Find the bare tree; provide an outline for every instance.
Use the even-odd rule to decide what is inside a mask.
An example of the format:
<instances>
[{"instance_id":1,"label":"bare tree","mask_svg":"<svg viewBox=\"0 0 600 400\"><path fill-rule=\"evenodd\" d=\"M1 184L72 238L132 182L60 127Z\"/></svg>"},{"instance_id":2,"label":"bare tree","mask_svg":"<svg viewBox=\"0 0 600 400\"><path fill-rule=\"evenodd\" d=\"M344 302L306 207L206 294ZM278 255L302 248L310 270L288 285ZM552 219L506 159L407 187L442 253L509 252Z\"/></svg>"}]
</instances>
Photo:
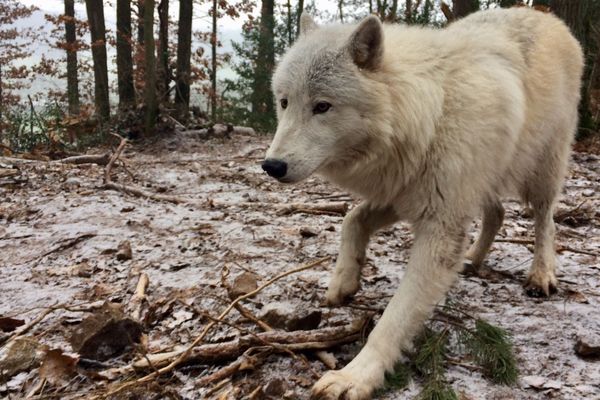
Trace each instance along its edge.
<instances>
[{"instance_id":1,"label":"bare tree","mask_svg":"<svg viewBox=\"0 0 600 400\"><path fill-rule=\"evenodd\" d=\"M297 9L296 32L297 37L300 33L300 21L301 15L304 10L304 2L303 0L299 0L298 2Z\"/></svg>"},{"instance_id":2,"label":"bare tree","mask_svg":"<svg viewBox=\"0 0 600 400\"><path fill-rule=\"evenodd\" d=\"M69 114L74 115L79 114L80 103L79 102L78 75L77 46L74 6L74 0L65 0L65 33L67 60L67 93Z\"/></svg>"},{"instance_id":3,"label":"bare tree","mask_svg":"<svg viewBox=\"0 0 600 400\"><path fill-rule=\"evenodd\" d=\"M178 34L177 57L177 74L175 102L178 117L183 120L187 120L189 109L190 94L191 56L191 40L192 28L193 0L179 0L179 19Z\"/></svg>"},{"instance_id":4,"label":"bare tree","mask_svg":"<svg viewBox=\"0 0 600 400\"><path fill-rule=\"evenodd\" d=\"M157 53L158 65L157 69L158 75L158 81L159 97L161 102L168 102L168 94L170 79L169 56L168 34L169 18L169 0L160 0L158 5L159 27L159 40L157 46Z\"/></svg>"},{"instance_id":5,"label":"bare tree","mask_svg":"<svg viewBox=\"0 0 600 400\"><path fill-rule=\"evenodd\" d=\"M218 7L218 0L213 0L212 15L212 24L211 47L212 64L211 73L211 90L210 94L211 106L211 118L213 122L216 122L217 94L217 29Z\"/></svg>"},{"instance_id":6,"label":"bare tree","mask_svg":"<svg viewBox=\"0 0 600 400\"><path fill-rule=\"evenodd\" d=\"M119 103L119 108L123 110L135 106L135 95L133 81L132 43L131 22L131 0L117 0L117 67L118 81Z\"/></svg>"},{"instance_id":7,"label":"bare tree","mask_svg":"<svg viewBox=\"0 0 600 400\"><path fill-rule=\"evenodd\" d=\"M145 135L149 136L154 133L158 112L158 105L156 91L156 70L155 47L155 43L153 31L154 19L154 12L155 4L154 0L144 0L145 13L144 16L144 32L145 54L145 86L144 90L146 111L145 116Z\"/></svg>"},{"instance_id":8,"label":"bare tree","mask_svg":"<svg viewBox=\"0 0 600 400\"><path fill-rule=\"evenodd\" d=\"M107 66L106 35L103 2L100 0L86 0L86 7L88 19L90 27L92 46L92 52L94 68L95 100L96 110L96 114L99 119L106 122L110 116L109 93L108 71Z\"/></svg>"}]
</instances>

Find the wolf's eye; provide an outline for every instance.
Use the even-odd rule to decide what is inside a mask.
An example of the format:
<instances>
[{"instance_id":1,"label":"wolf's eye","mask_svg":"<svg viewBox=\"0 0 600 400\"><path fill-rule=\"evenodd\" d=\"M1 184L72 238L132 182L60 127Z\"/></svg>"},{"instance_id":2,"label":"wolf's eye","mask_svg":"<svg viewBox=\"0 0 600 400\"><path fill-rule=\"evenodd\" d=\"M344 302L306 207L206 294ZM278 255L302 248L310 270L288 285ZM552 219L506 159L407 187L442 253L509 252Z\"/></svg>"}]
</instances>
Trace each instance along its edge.
<instances>
[{"instance_id":1,"label":"wolf's eye","mask_svg":"<svg viewBox=\"0 0 600 400\"><path fill-rule=\"evenodd\" d=\"M280 100L280 104L282 108L282 109L286 109L288 104L288 100L284 98Z\"/></svg>"},{"instance_id":2,"label":"wolf's eye","mask_svg":"<svg viewBox=\"0 0 600 400\"><path fill-rule=\"evenodd\" d=\"M331 105L330 103L326 102L320 102L316 104L313 109L313 114L321 114L326 112L330 109Z\"/></svg>"}]
</instances>

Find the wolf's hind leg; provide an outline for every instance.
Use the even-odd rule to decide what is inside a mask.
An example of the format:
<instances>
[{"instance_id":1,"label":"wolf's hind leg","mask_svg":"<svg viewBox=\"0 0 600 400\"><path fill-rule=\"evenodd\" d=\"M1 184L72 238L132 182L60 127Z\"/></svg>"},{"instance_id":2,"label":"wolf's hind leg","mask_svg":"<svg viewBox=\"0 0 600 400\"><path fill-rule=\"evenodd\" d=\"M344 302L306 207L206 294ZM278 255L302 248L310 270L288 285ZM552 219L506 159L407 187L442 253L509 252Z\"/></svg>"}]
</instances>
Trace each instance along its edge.
<instances>
[{"instance_id":1,"label":"wolf's hind leg","mask_svg":"<svg viewBox=\"0 0 600 400\"><path fill-rule=\"evenodd\" d=\"M544 202L540 202L534 205L535 225L535 240L534 259L527 279L525 283L525 289L527 294L532 297L537 297L548 296L556 292L558 283L555 273L556 267L556 261L554 249L554 245L555 227L553 217L553 210L552 203Z\"/></svg>"},{"instance_id":2,"label":"wolf's hind leg","mask_svg":"<svg viewBox=\"0 0 600 400\"><path fill-rule=\"evenodd\" d=\"M477 239L470 248L466 254L466 258L470 260L472 265L477 269L481 266L491 246L498 231L502 225L505 211L499 198L495 197L486 203L483 209L482 228L478 238Z\"/></svg>"},{"instance_id":3,"label":"wolf's hind leg","mask_svg":"<svg viewBox=\"0 0 600 400\"><path fill-rule=\"evenodd\" d=\"M397 216L392 207L375 208L367 202L363 202L349 213L345 218L342 226L341 243L335 269L327 291L326 297L328 305L339 305L348 297L356 293L360 286L360 271L365 259L366 248L370 237L374 232L398 220Z\"/></svg>"}]
</instances>

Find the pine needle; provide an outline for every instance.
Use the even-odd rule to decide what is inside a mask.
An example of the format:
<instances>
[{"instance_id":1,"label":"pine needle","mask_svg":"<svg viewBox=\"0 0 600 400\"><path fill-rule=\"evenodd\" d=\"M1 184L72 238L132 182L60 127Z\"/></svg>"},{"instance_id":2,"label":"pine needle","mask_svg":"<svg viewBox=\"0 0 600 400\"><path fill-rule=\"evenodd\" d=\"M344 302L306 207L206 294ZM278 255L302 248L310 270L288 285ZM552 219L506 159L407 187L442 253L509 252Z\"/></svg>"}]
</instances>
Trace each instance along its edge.
<instances>
[{"instance_id":1,"label":"pine needle","mask_svg":"<svg viewBox=\"0 0 600 400\"><path fill-rule=\"evenodd\" d=\"M469 352L474 358L475 362L483 368L484 375L494 382L502 384L509 385L516 383L518 375L518 371L514 357L512 347L508 333L504 330L498 327L494 326L483 320L477 319L475 323L475 329L468 334L463 336L463 343Z\"/></svg>"},{"instance_id":2,"label":"pine needle","mask_svg":"<svg viewBox=\"0 0 600 400\"><path fill-rule=\"evenodd\" d=\"M419 394L418 400L458 400L458 396L450 385L443 381L436 381L432 382L429 382L425 385L423 391Z\"/></svg>"}]
</instances>

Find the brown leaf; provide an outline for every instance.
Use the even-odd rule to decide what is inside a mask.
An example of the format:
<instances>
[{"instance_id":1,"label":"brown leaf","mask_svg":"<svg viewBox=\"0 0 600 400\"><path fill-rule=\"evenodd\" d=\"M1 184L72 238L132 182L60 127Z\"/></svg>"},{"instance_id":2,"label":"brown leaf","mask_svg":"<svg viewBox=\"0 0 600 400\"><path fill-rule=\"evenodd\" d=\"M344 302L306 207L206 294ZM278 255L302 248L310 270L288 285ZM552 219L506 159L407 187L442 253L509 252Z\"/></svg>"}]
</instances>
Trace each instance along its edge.
<instances>
[{"instance_id":1,"label":"brown leaf","mask_svg":"<svg viewBox=\"0 0 600 400\"><path fill-rule=\"evenodd\" d=\"M4 332L10 332L14 331L17 327L24 325L25 321L24 320L16 319L9 317L0 317L0 329Z\"/></svg>"},{"instance_id":2,"label":"brown leaf","mask_svg":"<svg viewBox=\"0 0 600 400\"><path fill-rule=\"evenodd\" d=\"M73 375L74 375L78 358L71 357L63 354L62 350L56 349L47 351L40 367L39 372L40 378L47 380L51 385L62 385L67 383Z\"/></svg>"}]
</instances>

